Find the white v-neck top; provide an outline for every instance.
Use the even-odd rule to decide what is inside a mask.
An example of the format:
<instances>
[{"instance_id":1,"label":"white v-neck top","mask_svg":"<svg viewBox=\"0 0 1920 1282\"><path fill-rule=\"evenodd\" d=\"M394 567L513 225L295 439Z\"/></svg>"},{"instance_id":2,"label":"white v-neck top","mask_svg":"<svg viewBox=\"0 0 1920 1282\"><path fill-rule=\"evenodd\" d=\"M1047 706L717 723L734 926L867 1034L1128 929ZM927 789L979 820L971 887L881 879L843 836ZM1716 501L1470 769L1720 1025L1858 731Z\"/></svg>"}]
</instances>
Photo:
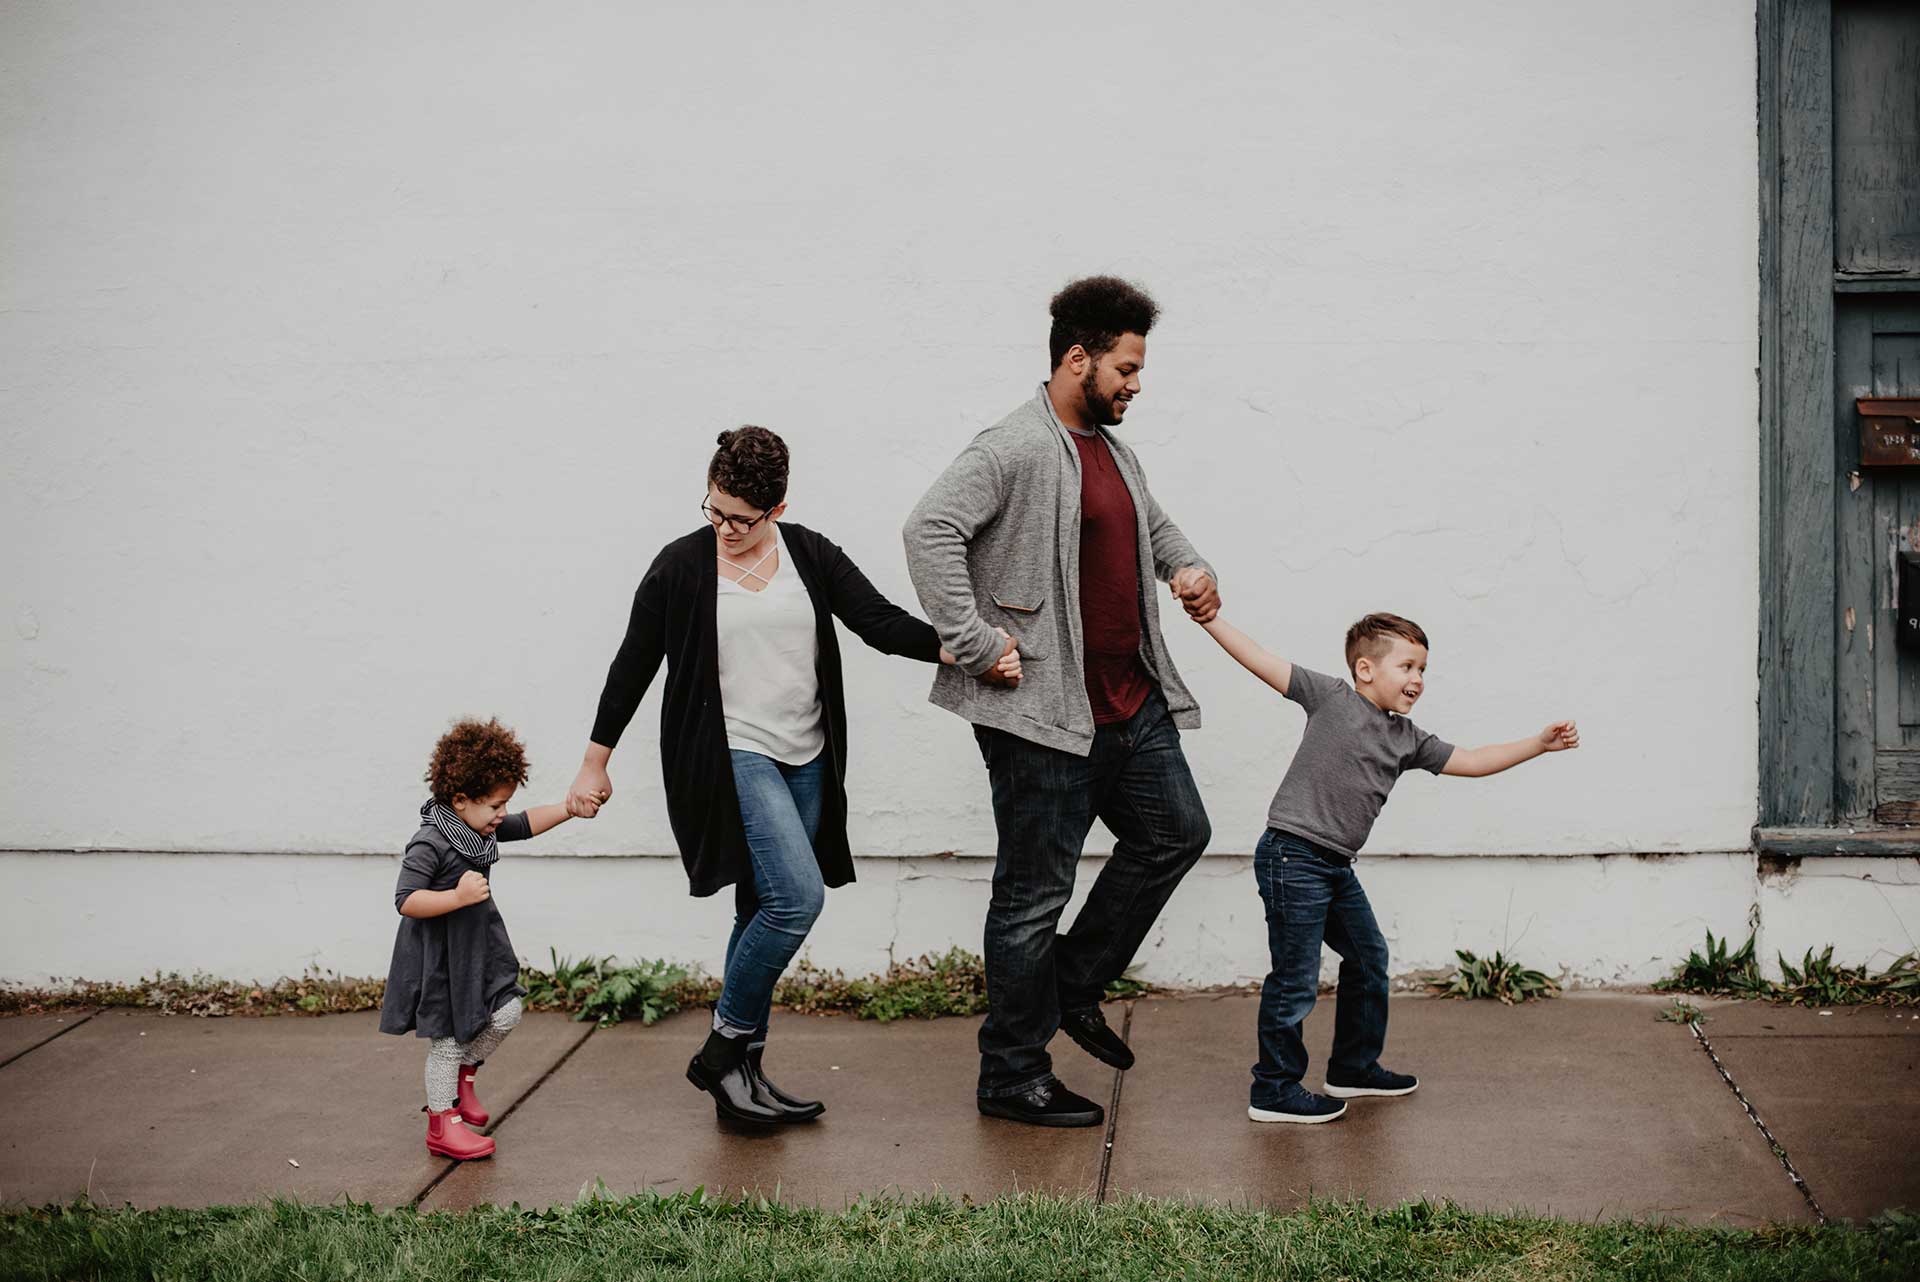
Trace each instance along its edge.
<instances>
[{"instance_id":1,"label":"white v-neck top","mask_svg":"<svg viewBox=\"0 0 1920 1282\"><path fill-rule=\"evenodd\" d=\"M719 573L716 601L719 682L729 749L757 753L792 766L811 762L825 746L825 729L817 676L818 640L813 602L793 565L783 535L775 525L778 567L765 588L750 591Z\"/></svg>"}]
</instances>

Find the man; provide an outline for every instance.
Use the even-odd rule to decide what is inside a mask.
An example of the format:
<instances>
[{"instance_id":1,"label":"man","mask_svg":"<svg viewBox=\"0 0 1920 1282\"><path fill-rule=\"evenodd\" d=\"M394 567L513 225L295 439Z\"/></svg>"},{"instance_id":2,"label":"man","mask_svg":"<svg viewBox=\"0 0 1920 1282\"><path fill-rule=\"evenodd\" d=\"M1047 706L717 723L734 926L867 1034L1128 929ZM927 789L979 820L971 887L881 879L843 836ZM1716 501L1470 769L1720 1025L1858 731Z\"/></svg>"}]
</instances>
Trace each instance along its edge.
<instances>
[{"instance_id":1,"label":"man","mask_svg":"<svg viewBox=\"0 0 1920 1282\"><path fill-rule=\"evenodd\" d=\"M1055 1079L1046 1045L1060 1028L1102 1062L1125 1069L1134 1055L1100 1014L1105 985L1121 975L1172 892L1210 840L1209 824L1180 744L1179 729L1199 726L1198 706L1176 673L1160 630L1152 575L1167 581L1195 620L1209 622L1220 607L1212 572L1152 497L1135 455L1112 432L1140 391L1146 338L1158 312L1151 298L1125 281L1103 276L1073 282L1052 298L1051 375L1034 398L973 439L913 510L904 531L910 573L926 614L958 662L937 675L930 700L972 722L990 779L999 845L984 947L990 1010L980 1034L979 1110L984 1114L1047 1126L1098 1126L1104 1110ZM1118 841L1071 930L1056 934L1088 832L1097 817ZM998 662L1010 643L1021 653L1023 680L1014 690L968 680Z\"/></svg>"}]
</instances>

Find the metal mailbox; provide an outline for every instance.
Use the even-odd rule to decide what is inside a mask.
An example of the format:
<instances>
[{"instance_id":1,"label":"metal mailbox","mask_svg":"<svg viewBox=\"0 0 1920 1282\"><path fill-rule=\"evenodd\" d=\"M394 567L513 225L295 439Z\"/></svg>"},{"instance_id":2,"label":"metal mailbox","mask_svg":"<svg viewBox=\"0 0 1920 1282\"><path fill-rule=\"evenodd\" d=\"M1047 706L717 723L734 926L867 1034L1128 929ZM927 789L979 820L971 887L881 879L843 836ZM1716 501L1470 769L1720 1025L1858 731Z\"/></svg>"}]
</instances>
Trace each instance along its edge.
<instances>
[{"instance_id":1,"label":"metal mailbox","mask_svg":"<svg viewBox=\"0 0 1920 1282\"><path fill-rule=\"evenodd\" d=\"M1920 466L1920 398L1897 398L1872 397L1856 399L1856 405L1860 418L1860 459L1862 467Z\"/></svg>"}]
</instances>

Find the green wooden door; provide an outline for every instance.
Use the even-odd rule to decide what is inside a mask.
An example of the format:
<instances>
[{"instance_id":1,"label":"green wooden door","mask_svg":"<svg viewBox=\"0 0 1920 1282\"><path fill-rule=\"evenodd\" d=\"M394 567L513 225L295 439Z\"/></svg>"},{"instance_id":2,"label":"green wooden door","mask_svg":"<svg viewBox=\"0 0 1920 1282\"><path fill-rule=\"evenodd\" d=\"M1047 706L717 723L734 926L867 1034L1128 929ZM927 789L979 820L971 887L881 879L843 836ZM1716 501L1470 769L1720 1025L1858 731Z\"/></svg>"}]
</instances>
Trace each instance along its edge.
<instances>
[{"instance_id":1,"label":"green wooden door","mask_svg":"<svg viewBox=\"0 0 1920 1282\"><path fill-rule=\"evenodd\" d=\"M1839 607L1836 643L1836 800L1841 818L1854 822L1920 823L1920 652L1895 644L1895 611L1899 557L1920 551L1920 467L1861 467L1860 418L1855 402L1862 397L1920 396L1920 294L1858 293L1839 296L1835 304L1836 458L1842 469L1836 497L1836 594Z\"/></svg>"}]
</instances>

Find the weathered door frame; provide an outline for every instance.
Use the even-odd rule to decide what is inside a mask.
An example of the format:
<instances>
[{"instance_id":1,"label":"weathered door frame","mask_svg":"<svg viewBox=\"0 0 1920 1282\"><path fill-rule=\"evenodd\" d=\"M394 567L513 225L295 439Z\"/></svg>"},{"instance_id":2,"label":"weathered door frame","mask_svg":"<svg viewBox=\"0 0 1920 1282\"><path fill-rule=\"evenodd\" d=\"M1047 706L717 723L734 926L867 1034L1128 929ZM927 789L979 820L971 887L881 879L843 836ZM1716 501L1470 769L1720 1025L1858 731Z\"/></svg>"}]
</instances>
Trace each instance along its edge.
<instances>
[{"instance_id":1,"label":"weathered door frame","mask_svg":"<svg viewBox=\"0 0 1920 1282\"><path fill-rule=\"evenodd\" d=\"M1833 293L1831 0L1758 0L1761 484L1759 701L1760 825L1821 827L1833 822L1835 776L1834 637L1835 574L1833 396Z\"/></svg>"}]
</instances>

